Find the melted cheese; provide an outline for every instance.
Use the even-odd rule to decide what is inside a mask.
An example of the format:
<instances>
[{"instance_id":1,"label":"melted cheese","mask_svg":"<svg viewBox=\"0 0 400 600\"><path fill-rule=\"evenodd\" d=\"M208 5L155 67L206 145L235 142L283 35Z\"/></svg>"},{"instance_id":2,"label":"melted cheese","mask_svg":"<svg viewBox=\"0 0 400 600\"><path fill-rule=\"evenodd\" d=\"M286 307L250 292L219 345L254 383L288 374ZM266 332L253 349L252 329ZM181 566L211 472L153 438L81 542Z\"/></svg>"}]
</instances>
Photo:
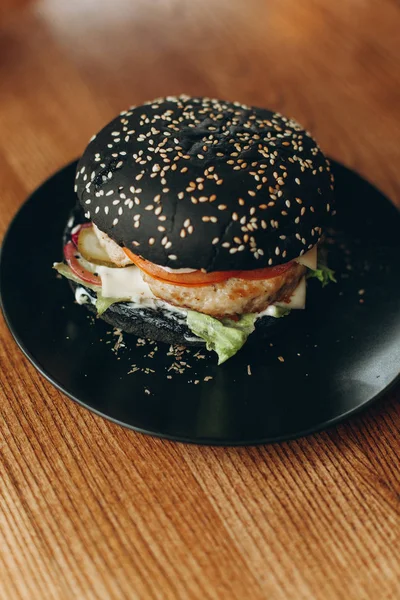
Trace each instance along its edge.
<instances>
[{"instance_id":1,"label":"melted cheese","mask_svg":"<svg viewBox=\"0 0 400 600\"><path fill-rule=\"evenodd\" d=\"M102 282L102 293L104 297L111 298L119 298L128 299L134 302L140 303L146 300L155 298L155 297L147 283L143 281L142 275L140 269L134 265L123 268L111 268L103 266L99 266L95 269Z\"/></svg>"},{"instance_id":2,"label":"melted cheese","mask_svg":"<svg viewBox=\"0 0 400 600\"><path fill-rule=\"evenodd\" d=\"M276 307L288 309L305 309L306 299L306 281L304 276L300 281L298 285L295 289L291 297L289 302L278 303L269 306L257 315L257 319L266 316L271 316L273 317L280 316L276 314Z\"/></svg>"},{"instance_id":3,"label":"melted cheese","mask_svg":"<svg viewBox=\"0 0 400 600\"><path fill-rule=\"evenodd\" d=\"M313 248L303 255L295 259L295 261L311 269L316 269L317 267L317 246L314 246Z\"/></svg>"},{"instance_id":4,"label":"melted cheese","mask_svg":"<svg viewBox=\"0 0 400 600\"><path fill-rule=\"evenodd\" d=\"M276 303L277 306L290 309L304 309L306 302L306 281L304 276L300 281L298 285L291 296L289 302Z\"/></svg>"}]
</instances>

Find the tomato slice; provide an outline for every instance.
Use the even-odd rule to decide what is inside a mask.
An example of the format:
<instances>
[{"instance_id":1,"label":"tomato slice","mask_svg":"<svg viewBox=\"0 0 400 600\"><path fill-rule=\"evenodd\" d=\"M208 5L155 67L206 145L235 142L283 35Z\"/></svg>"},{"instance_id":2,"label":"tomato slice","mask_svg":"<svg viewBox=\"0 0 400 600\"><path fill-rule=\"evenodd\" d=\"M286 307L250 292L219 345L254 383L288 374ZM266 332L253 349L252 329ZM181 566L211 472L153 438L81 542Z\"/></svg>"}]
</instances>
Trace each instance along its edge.
<instances>
[{"instance_id":1,"label":"tomato slice","mask_svg":"<svg viewBox=\"0 0 400 600\"><path fill-rule=\"evenodd\" d=\"M199 287L221 282L233 277L249 280L269 279L280 275L289 269L292 265L293 261L278 266L251 270L241 270L217 271L206 273L198 270L188 273L171 273L159 266L135 254L127 248L123 248L128 257L145 273L154 278L164 282L187 287Z\"/></svg>"},{"instance_id":2,"label":"tomato slice","mask_svg":"<svg viewBox=\"0 0 400 600\"><path fill-rule=\"evenodd\" d=\"M80 278L84 282L89 283L93 285L100 286L102 285L101 278L97 275L90 272L81 265L78 260L76 256L77 250L73 242L71 241L64 246L64 255L68 265L76 276Z\"/></svg>"}]
</instances>

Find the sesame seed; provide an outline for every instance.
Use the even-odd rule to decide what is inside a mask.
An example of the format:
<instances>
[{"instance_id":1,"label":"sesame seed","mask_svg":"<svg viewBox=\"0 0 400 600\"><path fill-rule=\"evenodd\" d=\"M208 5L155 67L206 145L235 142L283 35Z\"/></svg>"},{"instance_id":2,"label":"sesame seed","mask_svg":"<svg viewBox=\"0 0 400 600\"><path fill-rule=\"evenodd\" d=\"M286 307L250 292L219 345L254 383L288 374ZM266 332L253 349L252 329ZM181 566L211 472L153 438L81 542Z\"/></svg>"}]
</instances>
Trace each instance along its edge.
<instances>
[{"instance_id":1,"label":"sesame seed","mask_svg":"<svg viewBox=\"0 0 400 600\"><path fill-rule=\"evenodd\" d=\"M216 238L213 238L212 243L214 245L218 243L219 242L219 238L218 237L214 237Z\"/></svg>"}]
</instances>

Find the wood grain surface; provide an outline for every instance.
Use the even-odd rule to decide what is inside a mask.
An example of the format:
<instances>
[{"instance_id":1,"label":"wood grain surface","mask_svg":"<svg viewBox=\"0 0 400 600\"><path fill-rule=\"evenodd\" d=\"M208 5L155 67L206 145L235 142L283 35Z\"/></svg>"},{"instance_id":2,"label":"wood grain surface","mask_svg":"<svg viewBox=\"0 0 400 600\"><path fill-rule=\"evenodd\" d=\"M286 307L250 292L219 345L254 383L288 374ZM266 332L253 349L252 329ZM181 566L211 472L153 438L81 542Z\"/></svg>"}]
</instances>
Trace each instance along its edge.
<instances>
[{"instance_id":1,"label":"wood grain surface","mask_svg":"<svg viewBox=\"0 0 400 600\"><path fill-rule=\"evenodd\" d=\"M44 380L24 358L0 320L0 599L212 599L327 600L396 599L400 597L399 532L400 457L398 389L346 424L298 441L263 447L235 449L184 446L146 437L117 427L75 405ZM125 106L161 95L179 93L217 96L270 107L295 117L314 133L326 153L363 174L400 206L400 4L394 0L168 0L49 0L33 3L3 19L0 31L0 238L27 195L49 175L80 154L91 135Z\"/></svg>"}]
</instances>

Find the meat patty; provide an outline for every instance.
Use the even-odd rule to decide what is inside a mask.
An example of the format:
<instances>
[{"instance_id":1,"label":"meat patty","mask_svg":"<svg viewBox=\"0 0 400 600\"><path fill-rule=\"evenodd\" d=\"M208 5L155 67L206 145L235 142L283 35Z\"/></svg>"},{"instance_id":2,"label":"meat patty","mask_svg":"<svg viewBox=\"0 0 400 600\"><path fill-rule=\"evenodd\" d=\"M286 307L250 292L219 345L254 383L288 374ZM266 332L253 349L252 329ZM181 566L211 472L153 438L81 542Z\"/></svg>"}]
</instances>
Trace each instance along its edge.
<instances>
[{"instance_id":1,"label":"meat patty","mask_svg":"<svg viewBox=\"0 0 400 600\"><path fill-rule=\"evenodd\" d=\"M231 278L223 282L197 287L188 287L171 284L155 279L147 274L143 273L143 278L149 285L154 295L171 304L207 314L219 318L230 317L247 313L255 313L263 311L271 304L289 298L306 271L306 267L294 262L290 269L273 278L261 280L246 280L238 278Z\"/></svg>"},{"instance_id":2,"label":"meat patty","mask_svg":"<svg viewBox=\"0 0 400 600\"><path fill-rule=\"evenodd\" d=\"M93 228L97 238L100 244L108 255L111 261L119 267L124 267L132 264L132 262L125 253L119 245L106 234L103 232L93 223Z\"/></svg>"}]
</instances>

